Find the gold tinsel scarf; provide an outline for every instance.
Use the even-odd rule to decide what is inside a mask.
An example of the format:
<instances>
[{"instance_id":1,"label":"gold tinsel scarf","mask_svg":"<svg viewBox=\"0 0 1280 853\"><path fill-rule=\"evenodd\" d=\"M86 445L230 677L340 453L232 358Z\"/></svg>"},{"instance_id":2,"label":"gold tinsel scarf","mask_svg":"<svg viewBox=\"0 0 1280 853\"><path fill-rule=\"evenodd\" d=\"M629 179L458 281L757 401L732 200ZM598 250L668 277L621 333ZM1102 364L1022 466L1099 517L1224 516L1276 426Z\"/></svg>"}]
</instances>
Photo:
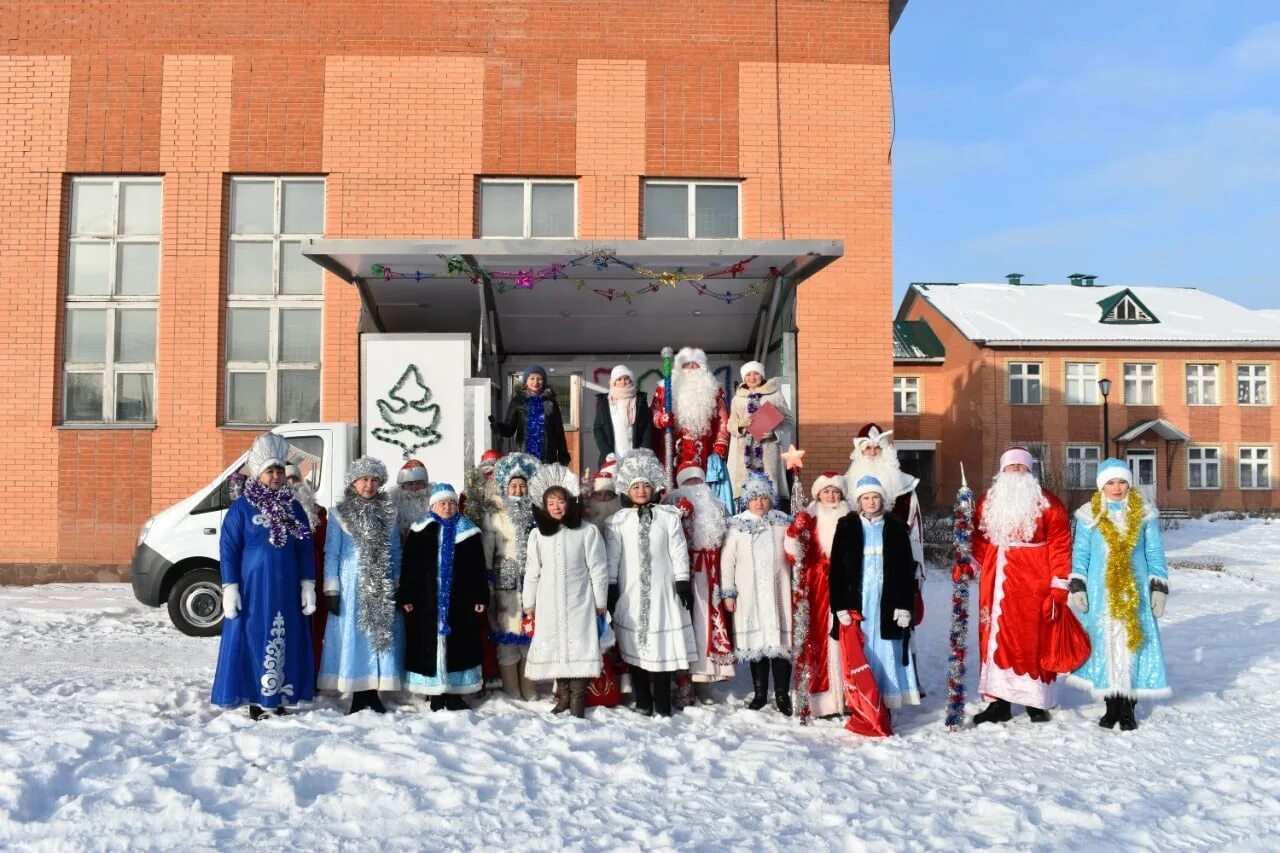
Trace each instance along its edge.
<instances>
[{"instance_id":1,"label":"gold tinsel scarf","mask_svg":"<svg viewBox=\"0 0 1280 853\"><path fill-rule=\"evenodd\" d=\"M1138 615L1140 602L1136 579L1132 567L1132 555L1142 530L1145 508L1138 491L1131 489L1128 494L1125 509L1126 528L1121 532L1103 506L1102 492L1094 492L1091 503L1091 510L1098 521L1098 527L1108 549L1105 571L1105 580L1108 605L1111 617L1124 625L1127 633L1127 644L1131 653L1136 653L1142 646L1144 638Z\"/></svg>"}]
</instances>

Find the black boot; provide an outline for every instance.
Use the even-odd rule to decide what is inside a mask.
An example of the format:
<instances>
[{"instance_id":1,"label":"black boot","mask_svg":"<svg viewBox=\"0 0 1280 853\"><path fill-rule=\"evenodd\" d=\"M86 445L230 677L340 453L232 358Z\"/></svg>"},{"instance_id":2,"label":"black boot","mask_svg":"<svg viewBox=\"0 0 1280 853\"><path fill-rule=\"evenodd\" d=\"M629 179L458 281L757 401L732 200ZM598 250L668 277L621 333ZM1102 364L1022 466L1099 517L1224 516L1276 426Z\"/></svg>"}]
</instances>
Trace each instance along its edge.
<instances>
[{"instance_id":1,"label":"black boot","mask_svg":"<svg viewBox=\"0 0 1280 853\"><path fill-rule=\"evenodd\" d=\"M644 716L652 716L654 711L654 701L651 689L650 673L634 664L631 668L631 678L634 701L634 710Z\"/></svg>"},{"instance_id":2,"label":"black boot","mask_svg":"<svg viewBox=\"0 0 1280 853\"><path fill-rule=\"evenodd\" d=\"M446 697L443 695L434 695L430 697L429 706L431 711L435 712L444 710L446 706Z\"/></svg>"},{"instance_id":3,"label":"black boot","mask_svg":"<svg viewBox=\"0 0 1280 853\"><path fill-rule=\"evenodd\" d=\"M370 691L371 695L368 705L369 708L378 714L386 714L386 709L377 691Z\"/></svg>"},{"instance_id":4,"label":"black boot","mask_svg":"<svg viewBox=\"0 0 1280 853\"><path fill-rule=\"evenodd\" d=\"M254 704L250 704L248 708L248 715L252 721L258 721L267 716L267 712L261 706Z\"/></svg>"},{"instance_id":5,"label":"black boot","mask_svg":"<svg viewBox=\"0 0 1280 853\"><path fill-rule=\"evenodd\" d=\"M771 662L771 666L774 684L776 708L785 716L791 717L793 710L790 694L792 667L791 662L784 658L774 658Z\"/></svg>"},{"instance_id":6,"label":"black boot","mask_svg":"<svg viewBox=\"0 0 1280 853\"><path fill-rule=\"evenodd\" d=\"M274 709L274 714L277 716L289 716L290 712L282 705Z\"/></svg>"},{"instance_id":7,"label":"black boot","mask_svg":"<svg viewBox=\"0 0 1280 853\"><path fill-rule=\"evenodd\" d=\"M469 707L461 695L451 694L445 695L445 709L452 711L462 711L469 710Z\"/></svg>"},{"instance_id":8,"label":"black boot","mask_svg":"<svg viewBox=\"0 0 1280 853\"><path fill-rule=\"evenodd\" d=\"M368 690L353 692L348 715L354 714L366 709L372 708L372 699L377 697L376 691Z\"/></svg>"},{"instance_id":9,"label":"black boot","mask_svg":"<svg viewBox=\"0 0 1280 853\"><path fill-rule=\"evenodd\" d=\"M1121 712L1121 703L1123 700L1118 697L1105 697L1106 711L1099 721L1099 726L1109 729L1113 729L1120 720Z\"/></svg>"},{"instance_id":10,"label":"black boot","mask_svg":"<svg viewBox=\"0 0 1280 853\"><path fill-rule=\"evenodd\" d=\"M1138 725L1136 719L1136 699L1130 698L1122 698L1117 701L1121 702L1119 721L1119 727L1121 731L1132 731L1137 729Z\"/></svg>"},{"instance_id":11,"label":"black boot","mask_svg":"<svg viewBox=\"0 0 1280 853\"><path fill-rule=\"evenodd\" d=\"M769 662L766 658L758 661L750 661L750 667L755 694L746 707L752 710L760 710L768 703Z\"/></svg>"},{"instance_id":12,"label":"black boot","mask_svg":"<svg viewBox=\"0 0 1280 853\"><path fill-rule=\"evenodd\" d=\"M672 678L670 672L654 672L653 677L653 683L652 688L654 712L656 716L665 717L672 717Z\"/></svg>"},{"instance_id":13,"label":"black boot","mask_svg":"<svg viewBox=\"0 0 1280 853\"><path fill-rule=\"evenodd\" d=\"M1050 721L1051 717L1049 710L1027 706L1027 713L1032 723L1044 723Z\"/></svg>"},{"instance_id":14,"label":"black boot","mask_svg":"<svg viewBox=\"0 0 1280 853\"><path fill-rule=\"evenodd\" d=\"M989 703L986 709L974 716L974 724L979 725L985 723L1002 723L1010 721L1012 716L1010 703L1002 699L995 699Z\"/></svg>"}]
</instances>

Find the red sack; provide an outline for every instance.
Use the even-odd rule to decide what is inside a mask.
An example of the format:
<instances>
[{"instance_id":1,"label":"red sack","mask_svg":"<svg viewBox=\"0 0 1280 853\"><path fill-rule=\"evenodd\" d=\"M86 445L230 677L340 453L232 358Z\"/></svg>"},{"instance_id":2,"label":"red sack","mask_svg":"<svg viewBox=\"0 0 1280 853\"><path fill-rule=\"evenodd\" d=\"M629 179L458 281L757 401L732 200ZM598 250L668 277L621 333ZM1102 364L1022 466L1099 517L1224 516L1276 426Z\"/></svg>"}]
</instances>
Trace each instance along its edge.
<instances>
[{"instance_id":1,"label":"red sack","mask_svg":"<svg viewBox=\"0 0 1280 853\"><path fill-rule=\"evenodd\" d=\"M851 714L844 727L855 734L871 737L885 737L893 734L889 709L883 705L878 686L866 659L864 650L865 640L860 627L860 619L856 619L852 624L840 627L839 638L845 704Z\"/></svg>"},{"instance_id":2,"label":"red sack","mask_svg":"<svg viewBox=\"0 0 1280 853\"><path fill-rule=\"evenodd\" d=\"M1057 673L1071 673L1084 664L1091 654L1091 643L1089 637L1073 612L1069 615L1063 614L1057 619L1042 622L1040 632L1040 663L1043 671Z\"/></svg>"}]
</instances>

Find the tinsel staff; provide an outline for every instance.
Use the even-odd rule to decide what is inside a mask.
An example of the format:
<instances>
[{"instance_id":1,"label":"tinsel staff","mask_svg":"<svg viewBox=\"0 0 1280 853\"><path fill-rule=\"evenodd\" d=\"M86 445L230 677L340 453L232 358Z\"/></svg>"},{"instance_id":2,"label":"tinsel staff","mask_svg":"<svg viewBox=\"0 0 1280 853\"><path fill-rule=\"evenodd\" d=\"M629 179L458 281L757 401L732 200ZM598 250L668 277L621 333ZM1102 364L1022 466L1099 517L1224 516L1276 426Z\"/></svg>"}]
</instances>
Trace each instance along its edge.
<instances>
[{"instance_id":1,"label":"tinsel staff","mask_svg":"<svg viewBox=\"0 0 1280 853\"><path fill-rule=\"evenodd\" d=\"M674 350L668 346L661 349L663 386L664 392L664 411L667 416L667 425L664 430L665 439L664 462L668 483L674 483L673 459L674 455L673 421L672 416L673 406L672 378Z\"/></svg>"},{"instance_id":2,"label":"tinsel staff","mask_svg":"<svg viewBox=\"0 0 1280 853\"><path fill-rule=\"evenodd\" d=\"M970 582L974 577L974 564L972 558L973 517L975 501L961 465L962 484L956 496L953 513L953 551L954 557L952 603L949 643L950 647L948 662L948 703L945 723L949 730L954 731L964 726L966 693L965 683L970 599Z\"/></svg>"},{"instance_id":3,"label":"tinsel staff","mask_svg":"<svg viewBox=\"0 0 1280 853\"><path fill-rule=\"evenodd\" d=\"M795 552L792 570L793 630L793 647L797 650L793 675L795 694L795 712L802 725L807 725L812 717L809 691L812 656L805 651L808 638L810 614L810 588L807 570L807 536L802 534L795 538ZM791 504L790 508L793 518L805 511L804 491L800 475L804 452L791 445L782 457L790 475Z\"/></svg>"}]
</instances>

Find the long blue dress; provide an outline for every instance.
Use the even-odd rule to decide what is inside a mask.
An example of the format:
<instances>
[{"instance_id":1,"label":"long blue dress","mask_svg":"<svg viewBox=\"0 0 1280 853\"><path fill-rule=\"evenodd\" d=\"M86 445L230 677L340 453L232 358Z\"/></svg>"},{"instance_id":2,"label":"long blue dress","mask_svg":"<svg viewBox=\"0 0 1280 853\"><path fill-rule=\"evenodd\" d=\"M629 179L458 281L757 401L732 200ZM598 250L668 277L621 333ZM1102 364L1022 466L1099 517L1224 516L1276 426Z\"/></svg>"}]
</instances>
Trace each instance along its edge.
<instances>
[{"instance_id":1,"label":"long blue dress","mask_svg":"<svg viewBox=\"0 0 1280 853\"><path fill-rule=\"evenodd\" d=\"M884 584L884 516L873 521L861 516L863 531L862 613L864 618L865 654L886 707L896 709L905 704L919 704L920 696L914 668L902 662L902 641L884 639L880 630L882 599Z\"/></svg>"},{"instance_id":2,"label":"long blue dress","mask_svg":"<svg viewBox=\"0 0 1280 853\"><path fill-rule=\"evenodd\" d=\"M369 690L396 691L402 688L404 644L403 620L397 608L392 625L392 640L390 648L380 653L373 650L365 633L359 628L360 591L359 578L361 555L357 543L347 531L339 510L330 510L325 552L324 591L339 592L339 613L328 615L318 683L320 689L345 693ZM391 580L398 585L401 573L402 549L398 530L393 523L390 533Z\"/></svg>"},{"instance_id":3,"label":"long blue dress","mask_svg":"<svg viewBox=\"0 0 1280 853\"><path fill-rule=\"evenodd\" d=\"M271 709L314 698L314 666L309 619L302 614L301 581L316 579L312 541L289 536L281 547L271 545L265 518L244 495L232 503L223 524L220 541L220 568L223 585L238 584L243 608L235 618L224 620L211 700L216 706L231 707L252 704ZM300 503L292 501L292 509L303 530L309 530L309 523Z\"/></svg>"}]
</instances>

